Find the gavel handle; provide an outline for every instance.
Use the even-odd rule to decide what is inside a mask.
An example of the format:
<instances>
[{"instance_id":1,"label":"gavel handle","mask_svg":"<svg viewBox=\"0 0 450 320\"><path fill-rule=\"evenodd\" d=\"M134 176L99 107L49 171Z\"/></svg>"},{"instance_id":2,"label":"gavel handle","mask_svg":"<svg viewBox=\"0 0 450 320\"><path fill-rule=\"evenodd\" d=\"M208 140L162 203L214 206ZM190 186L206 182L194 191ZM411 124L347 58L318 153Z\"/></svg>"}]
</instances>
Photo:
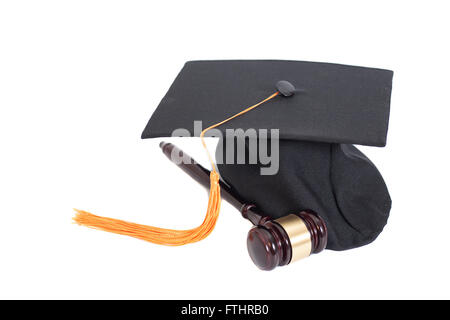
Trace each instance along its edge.
<instances>
[{"instance_id":1,"label":"gavel handle","mask_svg":"<svg viewBox=\"0 0 450 320\"><path fill-rule=\"evenodd\" d=\"M167 157L170 160L174 163L192 178L208 190L210 187L210 171L199 164L191 157L180 149L171 143L161 142L160 146L163 152ZM221 189L221 196L228 202L241 212L242 216L250 221L255 225L259 225L263 219L267 219L263 213L258 210L254 205L246 203L232 188L221 180L219 182Z\"/></svg>"}]
</instances>

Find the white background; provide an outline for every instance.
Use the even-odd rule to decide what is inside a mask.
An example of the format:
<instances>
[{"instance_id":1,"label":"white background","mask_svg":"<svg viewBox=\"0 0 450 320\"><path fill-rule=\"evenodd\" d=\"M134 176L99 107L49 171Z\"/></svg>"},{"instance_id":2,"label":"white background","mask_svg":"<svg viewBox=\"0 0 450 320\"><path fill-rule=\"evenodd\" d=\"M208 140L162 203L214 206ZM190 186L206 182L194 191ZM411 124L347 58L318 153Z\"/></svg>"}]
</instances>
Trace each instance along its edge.
<instances>
[{"instance_id":1,"label":"white background","mask_svg":"<svg viewBox=\"0 0 450 320\"><path fill-rule=\"evenodd\" d=\"M306 1L88 1L0 1L0 298L207 298L261 299L366 298L450 298L449 213L449 73L449 9L446 1L375 1ZM203 220L207 199L206 192L165 158L158 147L159 140L141 140L140 135L150 116L185 62L197 59L285 59L328 62L384 68L394 70L390 125L387 148L362 148L383 174L393 199L393 206L387 227L375 242L362 248L344 252L325 252L271 272L261 272L253 265L246 252L246 234L251 225L225 202L213 235L200 243L174 248L158 246L134 239L77 226L71 222L73 206L98 214L161 227L186 228L197 226ZM186 138L175 142L206 165L207 159L198 139Z\"/></svg>"}]
</instances>

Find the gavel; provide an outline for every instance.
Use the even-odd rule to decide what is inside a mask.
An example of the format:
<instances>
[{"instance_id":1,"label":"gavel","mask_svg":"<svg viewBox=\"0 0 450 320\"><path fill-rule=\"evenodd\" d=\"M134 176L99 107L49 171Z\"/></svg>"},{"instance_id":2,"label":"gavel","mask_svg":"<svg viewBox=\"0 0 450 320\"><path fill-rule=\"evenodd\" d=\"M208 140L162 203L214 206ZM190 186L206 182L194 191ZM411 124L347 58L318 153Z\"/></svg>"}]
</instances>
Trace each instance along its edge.
<instances>
[{"instance_id":1,"label":"gavel","mask_svg":"<svg viewBox=\"0 0 450 320\"><path fill-rule=\"evenodd\" d=\"M247 246L249 255L256 266L263 270L271 270L279 266L287 265L292 262L323 251L327 244L327 228L325 222L318 214L311 210L303 210L298 213L292 213L277 219L273 219L262 211L257 206L246 201L225 181L221 178L219 182L221 189L221 197L241 212L242 216L253 224L247 236ZM160 147L166 156L192 178L206 188L210 188L210 171L198 164L195 160L171 143L161 142Z\"/></svg>"}]
</instances>

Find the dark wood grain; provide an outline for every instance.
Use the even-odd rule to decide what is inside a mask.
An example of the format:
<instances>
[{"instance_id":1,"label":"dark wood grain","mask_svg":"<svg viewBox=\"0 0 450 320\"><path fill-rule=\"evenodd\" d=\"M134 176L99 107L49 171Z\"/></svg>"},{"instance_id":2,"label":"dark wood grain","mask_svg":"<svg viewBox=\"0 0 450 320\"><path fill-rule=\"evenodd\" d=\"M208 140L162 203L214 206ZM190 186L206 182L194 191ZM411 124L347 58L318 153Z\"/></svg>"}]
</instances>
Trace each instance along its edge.
<instances>
[{"instance_id":1,"label":"dark wood grain","mask_svg":"<svg viewBox=\"0 0 450 320\"><path fill-rule=\"evenodd\" d=\"M256 266L263 270L271 270L279 266L283 266L290 263L292 256L292 250L290 240L288 235L281 225L267 215L253 204L246 203L230 185L221 179L220 184L222 197L241 212L242 216L251 222L255 226L248 232L247 242L247 246L249 254ZM163 152L171 161L175 163L186 173L206 189L210 189L210 171L199 164L192 158L174 145L170 143L161 142L160 146ZM328 235L325 222L318 214L311 210L305 210L295 214L303 220L311 236L311 253L318 253L326 248ZM174 161L174 153L177 157L177 162Z\"/></svg>"}]
</instances>

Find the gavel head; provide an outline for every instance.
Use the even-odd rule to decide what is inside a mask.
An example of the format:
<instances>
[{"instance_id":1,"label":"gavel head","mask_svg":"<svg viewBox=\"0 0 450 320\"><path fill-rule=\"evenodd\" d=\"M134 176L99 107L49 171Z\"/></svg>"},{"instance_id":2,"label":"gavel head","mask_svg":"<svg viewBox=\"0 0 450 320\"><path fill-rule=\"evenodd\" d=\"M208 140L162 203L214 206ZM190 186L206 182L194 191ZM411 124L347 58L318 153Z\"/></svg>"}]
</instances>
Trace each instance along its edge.
<instances>
[{"instance_id":1,"label":"gavel head","mask_svg":"<svg viewBox=\"0 0 450 320\"><path fill-rule=\"evenodd\" d=\"M306 257L313 253L318 253L325 249L327 242L327 230L326 225L323 219L313 211L307 210L296 214L292 214L273 220L269 218L262 219L260 223L249 231L247 239L247 245L249 254L254 263L262 270L271 270L278 266L286 265L292 262Z\"/></svg>"}]
</instances>

